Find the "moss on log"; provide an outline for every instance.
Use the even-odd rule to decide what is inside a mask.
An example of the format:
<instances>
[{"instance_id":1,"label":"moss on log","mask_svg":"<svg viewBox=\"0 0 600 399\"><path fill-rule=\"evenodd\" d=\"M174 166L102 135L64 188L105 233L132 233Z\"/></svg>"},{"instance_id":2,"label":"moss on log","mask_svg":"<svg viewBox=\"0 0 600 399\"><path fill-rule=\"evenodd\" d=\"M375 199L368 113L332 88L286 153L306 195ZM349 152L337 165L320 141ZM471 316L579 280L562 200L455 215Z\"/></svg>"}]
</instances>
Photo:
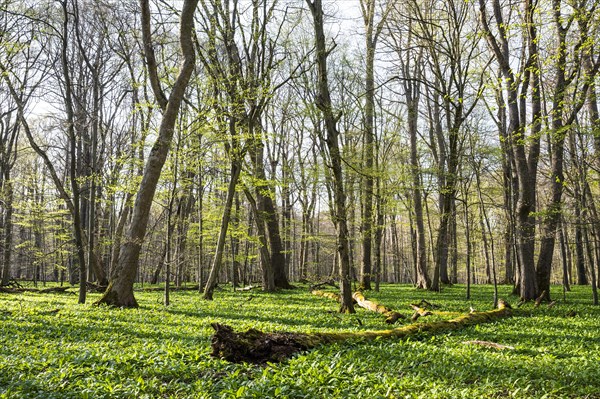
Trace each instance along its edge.
<instances>
[{"instance_id":1,"label":"moss on log","mask_svg":"<svg viewBox=\"0 0 600 399\"><path fill-rule=\"evenodd\" d=\"M388 324L394 324L397 320L406 318L405 316L383 305L370 300L367 300L361 292L358 291L353 294L353 298L359 306L370 311L376 312L381 314L386 317L385 322Z\"/></svg>"},{"instance_id":2,"label":"moss on log","mask_svg":"<svg viewBox=\"0 0 600 399\"><path fill-rule=\"evenodd\" d=\"M275 332L271 333L264 332L254 329L239 333L234 332L232 327L215 323L211 325L215 330L212 340L212 356L224 359L231 362L244 362L253 363L280 362L299 352L311 349L319 345L356 339L371 340L379 338L400 338L421 333L439 333L464 328L468 326L490 322L512 316L511 308L501 299L497 309L484 312L474 312L449 320L426 323L416 323L394 329L356 332L306 333Z\"/></svg>"},{"instance_id":3,"label":"moss on log","mask_svg":"<svg viewBox=\"0 0 600 399\"><path fill-rule=\"evenodd\" d=\"M314 295L315 295L327 298L332 299L338 302L341 302L341 298L339 293L317 290L313 290L310 292Z\"/></svg>"}]
</instances>

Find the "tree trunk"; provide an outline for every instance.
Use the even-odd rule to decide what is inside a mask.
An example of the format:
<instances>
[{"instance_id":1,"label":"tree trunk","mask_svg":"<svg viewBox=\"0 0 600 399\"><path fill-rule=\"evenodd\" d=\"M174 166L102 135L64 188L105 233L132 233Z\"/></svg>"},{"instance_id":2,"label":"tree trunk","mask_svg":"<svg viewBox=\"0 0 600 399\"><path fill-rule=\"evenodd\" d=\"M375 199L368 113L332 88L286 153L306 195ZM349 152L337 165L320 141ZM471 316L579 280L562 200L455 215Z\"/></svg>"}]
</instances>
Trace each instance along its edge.
<instances>
[{"instance_id":1,"label":"tree trunk","mask_svg":"<svg viewBox=\"0 0 600 399\"><path fill-rule=\"evenodd\" d=\"M497 321L512 316L512 310L504 301L500 301L497 309L485 312L474 312L460 316L454 319L427 323L416 323L390 330L347 332L313 333L267 333L254 329L250 329L243 333L235 333L231 327L215 323L211 325L215 330L211 343L212 351L211 356L223 359L232 362L244 362L262 364L269 362L280 362L285 360L299 352L309 350L320 345L351 340L372 340L389 338L394 339L402 338L423 333L439 333L457 330L473 325Z\"/></svg>"},{"instance_id":2,"label":"tree trunk","mask_svg":"<svg viewBox=\"0 0 600 399\"><path fill-rule=\"evenodd\" d=\"M179 34L181 49L183 56L183 63L172 89L168 100L161 90L151 37L150 8L148 0L141 0L142 12L142 30L146 61L155 97L162 110L162 118L158 133L158 137L149 154L142 179L133 209L132 220L124 243L120 252L119 260L105 294L97 303L123 307L137 307L138 305L133 294L133 286L137 272L141 247L145 236L152 203L160 175L168 154L181 104L189 81L195 66L195 53L192 38L192 33L194 29L194 16L198 0L185 0L182 9Z\"/></svg>"},{"instance_id":3,"label":"tree trunk","mask_svg":"<svg viewBox=\"0 0 600 399\"><path fill-rule=\"evenodd\" d=\"M13 201L14 193L8 167L3 171L2 181L0 187L0 192L3 203L4 213L2 223L3 230L2 251L0 252L2 255L2 265L0 286L5 286L9 283L11 275L10 276L12 249L12 226Z\"/></svg>"},{"instance_id":4,"label":"tree trunk","mask_svg":"<svg viewBox=\"0 0 600 399\"><path fill-rule=\"evenodd\" d=\"M222 260L224 251L227 233L229 223L238 180L241 172L241 164L234 160L231 165L231 174L225 201L216 249L211 268L204 290L203 298L206 300L212 300L214 290L222 264Z\"/></svg>"}]
</instances>

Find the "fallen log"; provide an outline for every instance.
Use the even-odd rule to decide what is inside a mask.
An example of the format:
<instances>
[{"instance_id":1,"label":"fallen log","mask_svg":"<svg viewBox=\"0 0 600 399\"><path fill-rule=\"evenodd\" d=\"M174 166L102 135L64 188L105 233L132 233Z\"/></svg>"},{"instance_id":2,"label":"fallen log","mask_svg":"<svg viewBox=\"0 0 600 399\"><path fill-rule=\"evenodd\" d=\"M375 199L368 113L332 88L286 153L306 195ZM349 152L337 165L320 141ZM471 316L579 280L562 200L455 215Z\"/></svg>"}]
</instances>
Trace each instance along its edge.
<instances>
[{"instance_id":1,"label":"fallen log","mask_svg":"<svg viewBox=\"0 0 600 399\"><path fill-rule=\"evenodd\" d=\"M198 291L200 287L196 284L197 285L185 286L179 286L181 287L171 286L169 287L171 291ZM149 292L161 292L165 290L165 289L164 285L163 287L157 286L159 287L153 286L155 287L144 287L139 289L140 291Z\"/></svg>"},{"instance_id":2,"label":"fallen log","mask_svg":"<svg viewBox=\"0 0 600 399\"><path fill-rule=\"evenodd\" d=\"M411 315L411 319L414 323L419 317L423 317L428 316L433 314L433 313L429 311L424 309L418 305L416 304L410 304L410 307L413 308L414 312L412 316Z\"/></svg>"},{"instance_id":3,"label":"fallen log","mask_svg":"<svg viewBox=\"0 0 600 399\"><path fill-rule=\"evenodd\" d=\"M353 294L353 298L359 306L363 308L374 312L379 313L386 317L385 322L388 324L394 324L397 320L406 318L405 316L381 304L366 299L363 294L359 290Z\"/></svg>"},{"instance_id":4,"label":"fallen log","mask_svg":"<svg viewBox=\"0 0 600 399\"><path fill-rule=\"evenodd\" d=\"M340 294L338 293L331 292L318 290L313 290L310 292L314 295L323 297L335 300L335 301L340 302L341 300Z\"/></svg>"},{"instance_id":5,"label":"fallen log","mask_svg":"<svg viewBox=\"0 0 600 399\"><path fill-rule=\"evenodd\" d=\"M0 292L5 293L22 293L27 292L44 294L51 293L65 293L65 292L69 293L67 290L72 287L69 286L64 287L52 287L40 289L37 288L25 287L14 288L10 287L0 287Z\"/></svg>"},{"instance_id":6,"label":"fallen log","mask_svg":"<svg viewBox=\"0 0 600 399\"><path fill-rule=\"evenodd\" d=\"M299 352L311 349L319 345L356 339L369 340L380 338L400 338L426 332L435 333L455 330L477 324L490 322L512 316L512 309L501 299L497 309L484 312L475 312L463 315L453 319L428 323L416 323L393 329L355 332L305 333L279 332L268 333L254 329L250 329L245 332L236 333L230 326L213 323L212 327L216 330L211 342L212 356L232 362L243 362L260 364L268 362L280 362Z\"/></svg>"},{"instance_id":7,"label":"fallen log","mask_svg":"<svg viewBox=\"0 0 600 399\"><path fill-rule=\"evenodd\" d=\"M254 289L259 288L258 286L250 285L247 286L239 288L234 288L234 291L250 291Z\"/></svg>"},{"instance_id":8,"label":"fallen log","mask_svg":"<svg viewBox=\"0 0 600 399\"><path fill-rule=\"evenodd\" d=\"M330 286L334 288L339 289L339 287L332 278L329 280L318 283L312 284L310 284L310 289L312 290L316 290L326 285Z\"/></svg>"}]
</instances>

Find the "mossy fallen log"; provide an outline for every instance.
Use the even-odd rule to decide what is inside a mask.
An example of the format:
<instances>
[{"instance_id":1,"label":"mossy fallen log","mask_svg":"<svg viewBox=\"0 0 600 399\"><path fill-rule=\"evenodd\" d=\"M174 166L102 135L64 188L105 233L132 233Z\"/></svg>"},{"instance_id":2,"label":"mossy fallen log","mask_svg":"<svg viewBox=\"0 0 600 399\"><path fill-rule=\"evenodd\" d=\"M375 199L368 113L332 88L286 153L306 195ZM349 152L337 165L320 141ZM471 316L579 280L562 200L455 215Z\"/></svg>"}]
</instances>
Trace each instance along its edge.
<instances>
[{"instance_id":1,"label":"mossy fallen log","mask_svg":"<svg viewBox=\"0 0 600 399\"><path fill-rule=\"evenodd\" d=\"M340 294L338 293L331 292L318 290L313 290L310 292L314 295L323 297L335 300L335 301L340 302L341 300Z\"/></svg>"},{"instance_id":2,"label":"mossy fallen log","mask_svg":"<svg viewBox=\"0 0 600 399\"><path fill-rule=\"evenodd\" d=\"M411 317L411 319L414 323L419 317L423 317L428 316L433 314L432 312L425 309L416 304L410 304L409 306L415 311Z\"/></svg>"},{"instance_id":3,"label":"mossy fallen log","mask_svg":"<svg viewBox=\"0 0 600 399\"><path fill-rule=\"evenodd\" d=\"M65 287L53 287L38 289L40 288L22 287L15 288L9 287L0 287L0 292L3 293L25 293L23 292L36 293L44 294L53 293L72 293L68 291L72 287L67 286Z\"/></svg>"},{"instance_id":4,"label":"mossy fallen log","mask_svg":"<svg viewBox=\"0 0 600 399\"><path fill-rule=\"evenodd\" d=\"M215 330L212 340L212 356L232 362L264 363L269 362L280 362L299 352L311 349L319 345L356 339L369 340L380 338L401 338L421 333L440 333L463 328L473 325L491 322L512 316L512 310L502 299L496 309L485 312L474 312L449 320L426 323L415 323L394 329L352 332L308 333L276 332L269 333L253 329L244 332L236 333L230 326L213 323L212 326Z\"/></svg>"},{"instance_id":5,"label":"mossy fallen log","mask_svg":"<svg viewBox=\"0 0 600 399\"><path fill-rule=\"evenodd\" d=\"M183 286L178 287L176 286L171 286L168 288L172 291L198 291L200 287L196 284L197 285ZM165 290L165 286L154 286L150 287L143 287L138 289L139 291L150 292L161 292Z\"/></svg>"},{"instance_id":6,"label":"mossy fallen log","mask_svg":"<svg viewBox=\"0 0 600 399\"><path fill-rule=\"evenodd\" d=\"M394 324L397 320L406 318L405 316L383 305L370 300L367 300L361 292L358 291L353 294L353 298L359 306L363 308L374 312L379 313L386 317L385 322L388 324Z\"/></svg>"}]
</instances>

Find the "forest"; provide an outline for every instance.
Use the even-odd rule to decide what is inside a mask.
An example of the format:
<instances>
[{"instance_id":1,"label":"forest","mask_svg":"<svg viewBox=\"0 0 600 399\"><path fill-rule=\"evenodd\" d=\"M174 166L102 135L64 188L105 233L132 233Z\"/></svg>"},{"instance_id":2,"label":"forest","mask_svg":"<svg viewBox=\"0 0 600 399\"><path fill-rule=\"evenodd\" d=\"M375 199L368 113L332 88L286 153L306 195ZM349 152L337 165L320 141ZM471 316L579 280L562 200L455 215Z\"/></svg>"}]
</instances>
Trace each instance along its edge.
<instances>
[{"instance_id":1,"label":"forest","mask_svg":"<svg viewBox=\"0 0 600 399\"><path fill-rule=\"evenodd\" d=\"M419 397L599 397L591 367L571 384L559 377L560 369L574 370L575 359L587 363L597 358L600 336L585 331L597 330L600 257L600 122L598 88L600 13L598 0L177 0L0 0L0 307L6 359L0 369L21 368L22 375L35 375L45 368L27 369L23 345L45 325L66 337L80 334L72 323L82 323L97 343L111 340L97 334L115 335L130 317L155 340L186 335L214 348L210 379L236 380L228 372L248 378L248 384L234 387L185 385L180 395L166 379L167 393L148 386L111 394L112 385L87 392L57 377L56 385L36 388L1 376L0 397L16 397L140 397ZM390 336L402 347L414 333L444 346L462 333L479 343L450 354L458 359L477 354L488 373L496 355L523 371L521 378L457 376L455 381L419 390L419 385L440 376L433 372L399 389L386 373L371 394L362 388L351 394L333 382L329 391L275 391L276 379L262 393L250 384L268 369L226 369L241 359L218 347L217 339L250 341L262 333L272 342L317 354L299 356L306 371L306 356L330 357L353 348L345 340L383 347ZM526 347L547 332L547 347L569 327L582 346L539 352L530 359ZM198 331L156 330L142 323L146 315L152 324L162 320L180 327L194 317ZM205 362L205 353L192 355L182 342L172 344L184 362ZM406 369L418 371L431 361L443 371L452 367L448 359L414 360ZM43 355L78 364L85 346L70 347L73 353ZM514 342L498 331L508 331L496 317L517 319ZM382 331L381 318L369 310L407 325ZM256 363L295 367L274 354ZM549 357L569 363L553 365L545 376L541 370ZM373 358L357 368L356 376L378 366ZM487 377L491 388L464 388ZM438 333L461 325L467 329L439 338ZM93 328L95 317L108 323L107 331ZM488 341L474 337L480 328L492 335ZM529 331L538 322L548 326L542 333ZM90 357L98 357L106 347L99 344ZM544 391L554 377L556 391ZM71 320L57 325L53 315ZM271 318L287 309L279 322Z\"/></svg>"}]
</instances>

